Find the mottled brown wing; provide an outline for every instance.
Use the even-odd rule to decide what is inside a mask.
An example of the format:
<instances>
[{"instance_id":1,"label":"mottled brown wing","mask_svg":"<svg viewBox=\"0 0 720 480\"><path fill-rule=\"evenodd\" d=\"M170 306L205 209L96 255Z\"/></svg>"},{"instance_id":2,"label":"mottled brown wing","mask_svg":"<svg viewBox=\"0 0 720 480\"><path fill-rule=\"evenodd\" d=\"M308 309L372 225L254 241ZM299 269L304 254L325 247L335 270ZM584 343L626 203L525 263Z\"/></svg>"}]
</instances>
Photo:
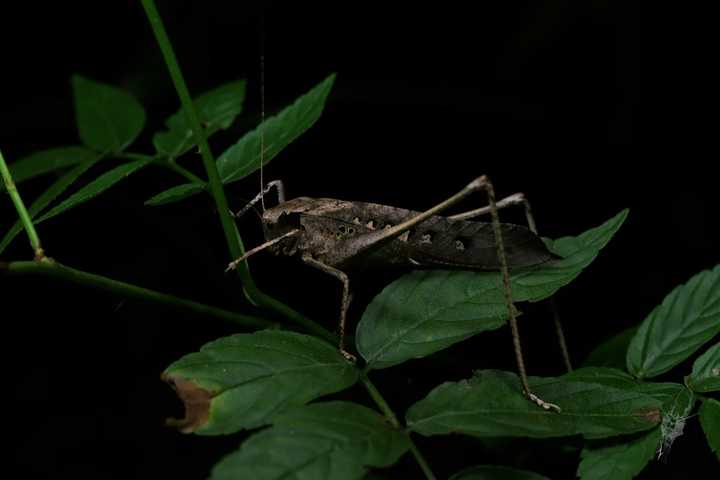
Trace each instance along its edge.
<instances>
[{"instance_id":1,"label":"mottled brown wing","mask_svg":"<svg viewBox=\"0 0 720 480\"><path fill-rule=\"evenodd\" d=\"M312 251L315 257L329 265L348 270L371 269L393 266L405 266L413 268L452 268L478 270L496 270L500 267L491 223L467 221L452 221L440 216L432 217L393 240L358 256L346 246L346 240L386 226L395 225L419 213L409 210L358 202L324 215L302 214L302 224L326 238L325 245L306 245L305 251ZM508 263L511 268L537 265L556 258L545 246L541 239L525 227L511 224L500 224Z\"/></svg>"},{"instance_id":2,"label":"mottled brown wing","mask_svg":"<svg viewBox=\"0 0 720 480\"><path fill-rule=\"evenodd\" d=\"M432 217L411 231L407 239L407 253L410 260L422 267L473 269L482 270L496 270L500 268L492 224L472 221L452 221L442 217ZM512 224L501 224L501 231L505 252L509 267L523 267L537 265L558 258L548 250L543 241L526 227Z\"/></svg>"}]
</instances>

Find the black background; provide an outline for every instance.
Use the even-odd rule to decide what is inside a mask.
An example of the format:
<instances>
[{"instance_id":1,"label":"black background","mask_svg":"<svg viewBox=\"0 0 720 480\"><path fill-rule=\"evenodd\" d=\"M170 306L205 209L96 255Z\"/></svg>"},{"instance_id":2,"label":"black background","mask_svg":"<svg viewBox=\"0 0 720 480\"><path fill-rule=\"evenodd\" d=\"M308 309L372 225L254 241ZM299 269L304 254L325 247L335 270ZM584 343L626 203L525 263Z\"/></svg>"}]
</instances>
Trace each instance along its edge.
<instances>
[{"instance_id":1,"label":"black background","mask_svg":"<svg viewBox=\"0 0 720 480\"><path fill-rule=\"evenodd\" d=\"M579 363L596 343L643 319L673 287L718 262L715 122L710 73L715 57L703 12L686 7L639 7L633 2L559 1L537 2L417 3L391 2L158 2L191 90L194 94L242 77L249 80L245 113L231 130L218 135L213 144L216 155L259 121L259 54L264 50L266 109L273 114L333 72L339 73L322 119L265 168L265 179L283 178L290 196L336 197L424 209L449 196L478 175L489 174L500 196L523 190L532 201L541 233L551 237L577 234L630 207L629 220L591 267L557 296L573 358ZM38 277L1 277L0 283L8 417L17 478L204 478L215 461L240 443L241 436L207 438L181 435L162 426L165 417L180 414L180 403L158 376L170 362L210 340L237 330L232 326ZM151 152L151 134L179 104L139 2L43 2L3 7L0 147L9 162L41 149L77 143L69 79L74 72L131 90L148 110L148 127L132 151ZM230 309L248 311L236 279L222 273L229 256L210 199L199 196L165 207L143 207L145 199L183 180L165 171L147 168L94 200L38 227L46 253L69 266ZM419 361L378 373L374 377L395 410L400 413L442 381L465 378L476 368L514 369L509 331L503 328ZM291 260L259 255L250 264L261 288L333 329L339 295L336 282ZM489 454L478 440L461 437L417 439L441 479L469 464L511 462L512 453ZM529 306L521 326L531 374L552 375L563 371L546 308ZM686 478L717 467L694 419L665 464L652 464L642 477ZM553 442L519 441L521 447L535 452L523 465L554 478L574 478L578 452L560 453ZM394 277L382 274L358 279L350 321L356 323L365 304ZM228 188L230 203L237 208L258 191L260 179L255 175ZM32 255L24 236L18 236L1 260L29 259ZM248 246L260 243L259 221L251 216L240 223ZM20 184L27 204L47 187L49 178ZM387 476L421 476L408 455ZM0 202L0 230L15 221L10 201ZM371 404L358 387L340 397ZM201 175L200 157L190 155L182 163ZM661 378L680 382L689 362ZM520 212L503 212L505 220L521 222Z\"/></svg>"}]
</instances>

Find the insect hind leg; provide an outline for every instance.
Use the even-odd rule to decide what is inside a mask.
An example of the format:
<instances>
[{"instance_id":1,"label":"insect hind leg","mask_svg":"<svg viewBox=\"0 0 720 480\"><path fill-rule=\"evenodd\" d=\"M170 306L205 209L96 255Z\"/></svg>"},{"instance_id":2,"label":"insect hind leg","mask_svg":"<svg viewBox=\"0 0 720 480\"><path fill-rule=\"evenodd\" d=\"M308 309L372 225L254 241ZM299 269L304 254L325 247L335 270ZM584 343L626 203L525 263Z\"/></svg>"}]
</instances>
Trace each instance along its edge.
<instances>
[{"instance_id":1,"label":"insect hind leg","mask_svg":"<svg viewBox=\"0 0 720 480\"><path fill-rule=\"evenodd\" d=\"M498 210L508 207L518 205L523 205L528 226L528 228L538 236L538 231L530 203L524 194L519 192L497 201L496 206ZM568 372L572 371L572 366L562 325L554 297L549 298L550 309L552 313L556 334L563 358L565 366ZM468 220L485 214L492 213L490 205L447 217L452 220Z\"/></svg>"},{"instance_id":2,"label":"insect hind leg","mask_svg":"<svg viewBox=\"0 0 720 480\"><path fill-rule=\"evenodd\" d=\"M509 269L503 241L498 212L498 207L495 197L494 188L488 176L482 176L470 184L473 190L485 190L489 203L488 208L491 215L497 253L501 268L503 291L508 312L517 364L524 395L530 400L546 410L551 410L561 411L558 406L543 400L531 392L525 366L520 339L516 311L513 301L509 275Z\"/></svg>"}]
</instances>

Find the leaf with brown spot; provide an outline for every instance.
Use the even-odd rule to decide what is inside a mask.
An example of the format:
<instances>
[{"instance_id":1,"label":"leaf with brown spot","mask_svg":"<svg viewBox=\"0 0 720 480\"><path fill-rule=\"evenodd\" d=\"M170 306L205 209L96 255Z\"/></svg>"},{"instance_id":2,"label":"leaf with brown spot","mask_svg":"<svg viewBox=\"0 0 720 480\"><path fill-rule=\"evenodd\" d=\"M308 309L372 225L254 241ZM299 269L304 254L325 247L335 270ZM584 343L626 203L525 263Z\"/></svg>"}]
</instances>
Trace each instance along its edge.
<instances>
[{"instance_id":1,"label":"leaf with brown spot","mask_svg":"<svg viewBox=\"0 0 720 480\"><path fill-rule=\"evenodd\" d=\"M647 412L659 411L663 402L641 391L637 382L622 377L621 371L616 379L611 377L612 370L598 372L594 369L581 369L569 374L553 378L530 377L530 384L533 392L545 400L559 405L562 409L561 413L544 410L523 397L518 377L513 373L494 370L479 371L471 380L441 384L407 411L408 428L424 435L446 434L455 432L479 437L508 436L546 438L581 434L586 438L602 438L648 430L658 425L659 415L648 415Z\"/></svg>"},{"instance_id":2,"label":"leaf with brown spot","mask_svg":"<svg viewBox=\"0 0 720 480\"><path fill-rule=\"evenodd\" d=\"M167 374L163 374L161 378L172 386L184 404L185 410L185 415L182 419L168 418L165 425L178 428L182 433L189 433L202 427L207 423L209 415L210 404L212 396L211 392L198 386L193 381Z\"/></svg>"},{"instance_id":3,"label":"leaf with brown spot","mask_svg":"<svg viewBox=\"0 0 720 480\"><path fill-rule=\"evenodd\" d=\"M291 332L266 330L248 334L237 334L208 343L199 351L185 356L168 367L163 377L174 381L176 390L187 407L186 418L178 422L183 431L209 435L226 434L267 424L278 414L292 407L302 405L321 396L348 388L358 380L359 370L342 356L336 347L314 337Z\"/></svg>"}]
</instances>

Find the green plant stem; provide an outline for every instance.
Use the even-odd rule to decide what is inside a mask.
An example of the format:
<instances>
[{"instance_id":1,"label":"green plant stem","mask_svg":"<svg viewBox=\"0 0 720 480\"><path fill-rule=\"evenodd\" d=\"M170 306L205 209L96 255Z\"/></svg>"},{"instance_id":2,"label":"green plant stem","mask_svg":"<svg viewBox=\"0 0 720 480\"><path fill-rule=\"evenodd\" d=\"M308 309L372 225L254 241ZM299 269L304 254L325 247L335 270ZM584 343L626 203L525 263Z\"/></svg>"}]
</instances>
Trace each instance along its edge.
<instances>
[{"instance_id":1,"label":"green plant stem","mask_svg":"<svg viewBox=\"0 0 720 480\"><path fill-rule=\"evenodd\" d=\"M404 428L401 424L385 399L384 399L379 391L370 380L364 372L361 378L361 382L377 405L385 416L395 428L400 429ZM422 470L426 478L430 480L435 480L436 478L425 459L410 436L410 432L406 432L407 438L410 446L410 450L416 461Z\"/></svg>"},{"instance_id":2,"label":"green plant stem","mask_svg":"<svg viewBox=\"0 0 720 480\"><path fill-rule=\"evenodd\" d=\"M216 205L226 239L232 258L238 258L243 254L244 250L233 220L229 213L229 209L218 171L207 140L203 134L200 122L173 48L153 0L142 0L142 4L164 58L174 85L179 96L187 119L192 129L195 140L199 148L204 166L207 173L209 188ZM252 290L254 284L246 262L237 268L243 283L248 290Z\"/></svg>"},{"instance_id":3,"label":"green plant stem","mask_svg":"<svg viewBox=\"0 0 720 480\"><path fill-rule=\"evenodd\" d=\"M129 152L118 154L116 157L131 160L144 160L148 159L157 165L172 170L191 182L198 183L205 185L206 181L185 168L177 164L174 159L165 157L158 155L152 156Z\"/></svg>"},{"instance_id":4,"label":"green plant stem","mask_svg":"<svg viewBox=\"0 0 720 480\"><path fill-rule=\"evenodd\" d=\"M142 0L143 6L163 55L167 66L200 150L207 175L210 192L214 198L225 236L232 258L239 258L244 252L243 244L235 223L231 215L216 165L206 139L203 134L199 119L173 49L153 0ZM319 336L333 342L337 341L336 337L321 326L259 290L255 285L246 262L242 262L237 269L247 298L256 305L267 308L280 314ZM398 428L402 427L387 403L366 376L362 383L382 410ZM412 452L428 479L436 479L410 438Z\"/></svg>"},{"instance_id":5,"label":"green plant stem","mask_svg":"<svg viewBox=\"0 0 720 480\"><path fill-rule=\"evenodd\" d=\"M222 182L210 149L201 127L199 119L176 57L160 16L153 0L142 0L142 4L163 55L171 77L200 150L204 166L207 173L209 190L215 202L231 257L231 259L238 258L244 253L244 247L236 225L230 213ZM255 285L246 262L242 262L236 270L240 277L246 297L255 305L269 309L285 317L312 332L328 340L335 341L333 335L322 327L306 317L261 291Z\"/></svg>"},{"instance_id":6,"label":"green plant stem","mask_svg":"<svg viewBox=\"0 0 720 480\"><path fill-rule=\"evenodd\" d=\"M206 183L205 180L199 177L183 167L177 164L174 159L170 159L166 162L163 162L163 166L164 166L174 171L193 183L199 183L204 185Z\"/></svg>"},{"instance_id":7,"label":"green plant stem","mask_svg":"<svg viewBox=\"0 0 720 480\"><path fill-rule=\"evenodd\" d=\"M7 165L1 151L0 152L0 174L6 189L18 213L21 222L27 234L36 259L41 260L46 259L43 251L39 237L35 229L30 216L26 208L17 188L14 183Z\"/></svg>"},{"instance_id":8,"label":"green plant stem","mask_svg":"<svg viewBox=\"0 0 720 480\"><path fill-rule=\"evenodd\" d=\"M213 317L232 322L245 327L264 328L275 326L273 322L255 316L240 314L200 303L187 300L170 295L109 278L75 269L60 264L51 260L45 262L25 261L18 261L6 263L0 262L0 273L4 273L20 275L44 275L81 285L113 293L126 298L132 298L173 308L179 310L188 311L204 317Z\"/></svg>"}]
</instances>

